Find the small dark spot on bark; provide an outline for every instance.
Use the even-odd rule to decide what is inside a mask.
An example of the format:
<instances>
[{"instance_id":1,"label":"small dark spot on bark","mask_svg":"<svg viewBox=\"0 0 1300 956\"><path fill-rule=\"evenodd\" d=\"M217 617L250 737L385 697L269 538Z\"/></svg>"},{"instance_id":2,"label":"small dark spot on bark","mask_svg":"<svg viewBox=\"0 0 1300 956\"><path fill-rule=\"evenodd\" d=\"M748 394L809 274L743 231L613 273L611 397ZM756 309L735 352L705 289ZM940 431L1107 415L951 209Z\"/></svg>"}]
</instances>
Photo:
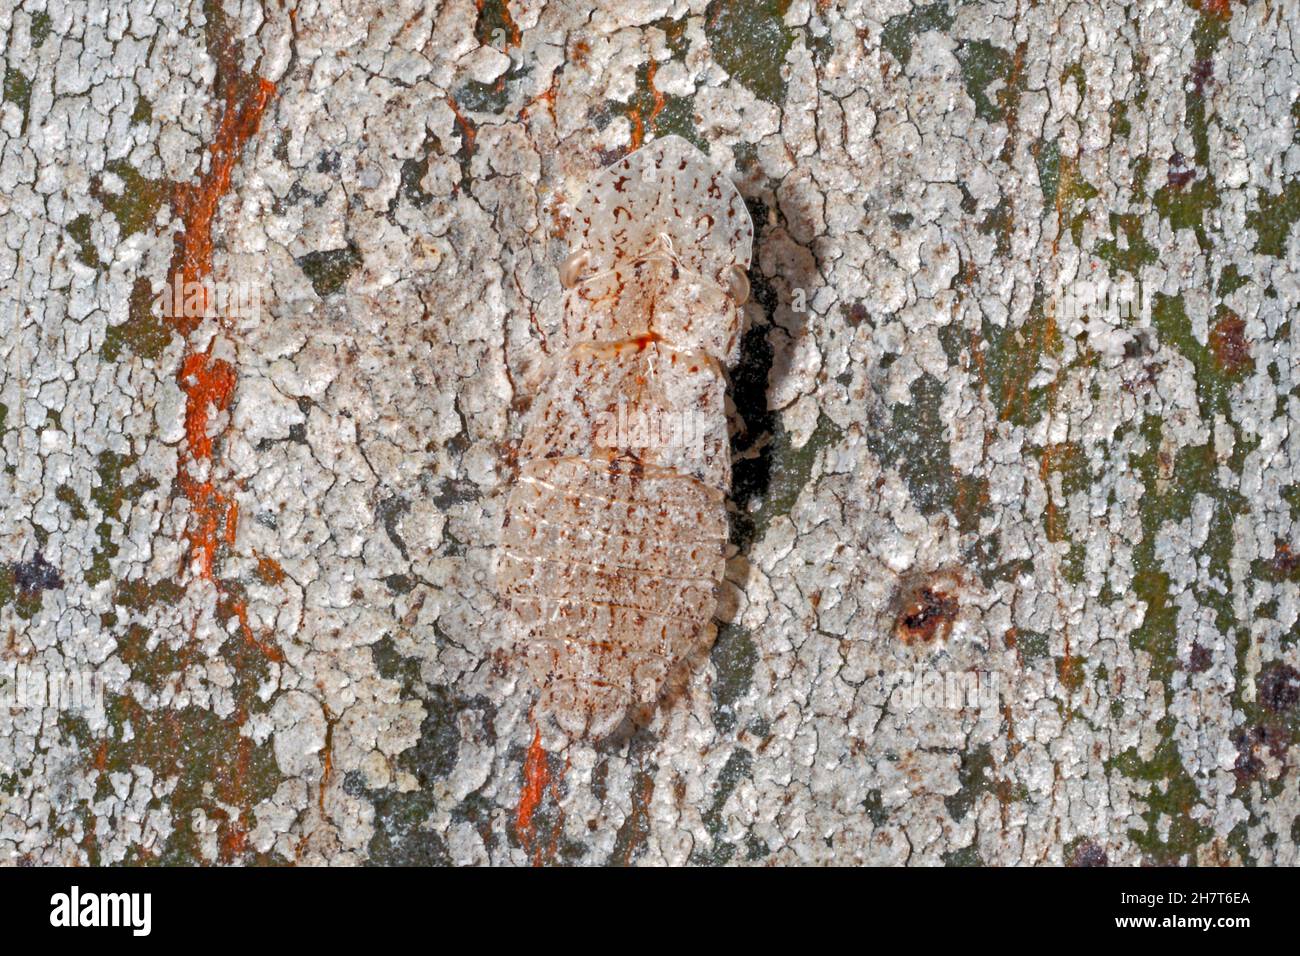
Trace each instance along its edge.
<instances>
[{"instance_id":1,"label":"small dark spot on bark","mask_svg":"<svg viewBox=\"0 0 1300 956\"><path fill-rule=\"evenodd\" d=\"M944 640L948 637L960 606L958 599L948 591L930 582L922 582L905 595L895 625L895 633L906 645L916 642L928 644L936 639Z\"/></svg>"},{"instance_id":2,"label":"small dark spot on bark","mask_svg":"<svg viewBox=\"0 0 1300 956\"><path fill-rule=\"evenodd\" d=\"M1245 335L1245 322L1236 313L1227 310L1215 325L1210 336L1210 343L1219 366L1227 373L1234 374L1250 366L1251 362L1250 347Z\"/></svg>"},{"instance_id":3,"label":"small dark spot on bark","mask_svg":"<svg viewBox=\"0 0 1300 956\"><path fill-rule=\"evenodd\" d=\"M1196 97L1203 97L1205 85L1211 80L1213 73L1213 64L1211 59L1207 58L1196 61L1194 65L1191 74Z\"/></svg>"},{"instance_id":4,"label":"small dark spot on bark","mask_svg":"<svg viewBox=\"0 0 1300 956\"><path fill-rule=\"evenodd\" d=\"M406 544L399 532L397 527L401 517L410 511L410 502L399 495L392 495L377 503L376 508L376 515L383 527L389 539L406 561L410 560Z\"/></svg>"},{"instance_id":5,"label":"small dark spot on bark","mask_svg":"<svg viewBox=\"0 0 1300 956\"><path fill-rule=\"evenodd\" d=\"M1151 337L1147 330L1138 330L1129 341L1125 343L1124 354L1125 359L1139 359L1150 355L1153 351Z\"/></svg>"},{"instance_id":6,"label":"small dark spot on bark","mask_svg":"<svg viewBox=\"0 0 1300 956\"><path fill-rule=\"evenodd\" d=\"M1263 768L1263 762L1254 752L1254 734L1239 730L1234 735L1233 741L1238 751L1238 755L1234 763L1233 772L1239 786L1256 778Z\"/></svg>"},{"instance_id":7,"label":"small dark spot on bark","mask_svg":"<svg viewBox=\"0 0 1300 956\"><path fill-rule=\"evenodd\" d=\"M1239 786L1259 777L1265 768L1262 754L1265 750L1276 759L1281 760L1286 755L1289 744L1289 737L1282 729L1267 723L1261 723L1251 728L1240 728L1233 733L1232 741L1238 752L1233 771Z\"/></svg>"},{"instance_id":8,"label":"small dark spot on bark","mask_svg":"<svg viewBox=\"0 0 1300 956\"><path fill-rule=\"evenodd\" d=\"M1300 672L1286 664L1276 663L1263 671L1257 678L1256 684L1258 701L1266 709L1277 714L1288 712L1294 709L1300 700Z\"/></svg>"},{"instance_id":9,"label":"small dark spot on bark","mask_svg":"<svg viewBox=\"0 0 1300 956\"><path fill-rule=\"evenodd\" d=\"M851 306L847 305L841 307L841 311L850 326L857 327L867 320L869 316L868 309L860 302L855 302Z\"/></svg>"},{"instance_id":10,"label":"small dark spot on bark","mask_svg":"<svg viewBox=\"0 0 1300 956\"><path fill-rule=\"evenodd\" d=\"M1275 553L1271 561L1272 570L1276 578L1286 580L1292 579L1300 569L1300 554L1296 554L1290 547L1288 543L1278 540L1275 545Z\"/></svg>"},{"instance_id":11,"label":"small dark spot on bark","mask_svg":"<svg viewBox=\"0 0 1300 956\"><path fill-rule=\"evenodd\" d=\"M446 511L457 503L475 500L481 496L481 492L475 483L467 479L444 479L440 485L437 492L432 496L432 501L440 511Z\"/></svg>"},{"instance_id":12,"label":"small dark spot on bark","mask_svg":"<svg viewBox=\"0 0 1300 956\"><path fill-rule=\"evenodd\" d=\"M1070 867L1108 867L1108 858L1104 849L1091 840L1085 839L1076 846L1069 862Z\"/></svg>"},{"instance_id":13,"label":"small dark spot on bark","mask_svg":"<svg viewBox=\"0 0 1300 956\"><path fill-rule=\"evenodd\" d=\"M1196 174L1195 168L1187 165L1185 159L1181 153L1176 151L1169 160L1168 185L1175 190L1180 190L1193 180Z\"/></svg>"},{"instance_id":14,"label":"small dark spot on bark","mask_svg":"<svg viewBox=\"0 0 1300 956\"><path fill-rule=\"evenodd\" d=\"M354 245L350 244L346 248L311 252L299 257L296 261L310 281L316 294L323 299L340 291L349 277L361 263L361 256Z\"/></svg>"},{"instance_id":15,"label":"small dark spot on bark","mask_svg":"<svg viewBox=\"0 0 1300 956\"><path fill-rule=\"evenodd\" d=\"M47 562L42 553L38 552L30 561L17 563L13 566L14 582L18 589L28 594L34 594L49 590L58 590L64 588L64 583L56 568Z\"/></svg>"}]
</instances>

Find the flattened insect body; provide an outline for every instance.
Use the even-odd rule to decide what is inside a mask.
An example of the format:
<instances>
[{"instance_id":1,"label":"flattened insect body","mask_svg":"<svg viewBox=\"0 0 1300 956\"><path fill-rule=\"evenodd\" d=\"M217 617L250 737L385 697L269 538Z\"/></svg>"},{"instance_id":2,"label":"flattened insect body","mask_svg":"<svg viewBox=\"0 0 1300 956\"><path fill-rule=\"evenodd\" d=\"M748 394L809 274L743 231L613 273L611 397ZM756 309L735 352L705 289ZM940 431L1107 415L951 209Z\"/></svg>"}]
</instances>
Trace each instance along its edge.
<instances>
[{"instance_id":1,"label":"flattened insect body","mask_svg":"<svg viewBox=\"0 0 1300 956\"><path fill-rule=\"evenodd\" d=\"M750 259L753 226L737 189L699 151L678 137L661 138L596 175L577 209L575 250L563 264L564 312L546 391L532 405L520 451L521 471L508 501L498 561L498 589L507 607L514 652L539 688L538 713L571 736L604 737L630 713L657 702L670 677L696 648L713 614L724 565L730 466L725 415L725 371L739 348L741 315L736 302Z\"/></svg>"},{"instance_id":2,"label":"flattened insect body","mask_svg":"<svg viewBox=\"0 0 1300 956\"><path fill-rule=\"evenodd\" d=\"M636 339L647 334L647 325L653 325L655 335L676 348L701 350L730 365L738 353L740 314L735 302L717 281L685 270L666 253L621 264L605 272L591 276L566 294L563 334L569 346L585 341L608 342Z\"/></svg>"},{"instance_id":3,"label":"flattened insect body","mask_svg":"<svg viewBox=\"0 0 1300 956\"><path fill-rule=\"evenodd\" d=\"M725 379L717 362L706 353L678 350L659 341L630 340L612 344L575 346L554 369L550 387L527 431L520 450L521 460L577 457L611 462L625 459L620 467L663 468L696 478L712 488L728 489L730 467L725 415Z\"/></svg>"}]
</instances>

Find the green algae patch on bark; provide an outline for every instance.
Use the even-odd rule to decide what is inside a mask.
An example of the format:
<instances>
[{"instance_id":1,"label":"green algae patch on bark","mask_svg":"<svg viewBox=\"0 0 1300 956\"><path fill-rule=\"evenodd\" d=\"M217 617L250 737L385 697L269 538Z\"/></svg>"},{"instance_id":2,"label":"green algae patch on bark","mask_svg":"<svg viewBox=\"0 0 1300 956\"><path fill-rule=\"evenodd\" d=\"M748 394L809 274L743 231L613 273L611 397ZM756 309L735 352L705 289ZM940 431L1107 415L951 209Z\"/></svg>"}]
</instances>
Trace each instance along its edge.
<instances>
[{"instance_id":1,"label":"green algae patch on bark","mask_svg":"<svg viewBox=\"0 0 1300 956\"><path fill-rule=\"evenodd\" d=\"M299 257L298 264L310 281L316 294L323 299L340 291L350 276L361 263L361 257L354 246L350 245L341 249L313 252Z\"/></svg>"},{"instance_id":2,"label":"green algae patch on bark","mask_svg":"<svg viewBox=\"0 0 1300 956\"><path fill-rule=\"evenodd\" d=\"M123 240L152 227L162 206L171 199L172 185L166 181L150 179L144 176L133 166L124 160L116 160L105 164L105 172L113 174L120 182L121 190L111 190L105 185L103 175L97 175L91 179L91 194L117 220Z\"/></svg>"},{"instance_id":3,"label":"green algae patch on bark","mask_svg":"<svg viewBox=\"0 0 1300 956\"><path fill-rule=\"evenodd\" d=\"M709 655L717 672L710 689L714 702L714 723L722 733L730 733L737 724L735 705L750 688L755 667L758 661L758 652L750 633L736 625L728 624L721 628Z\"/></svg>"},{"instance_id":4,"label":"green algae patch on bark","mask_svg":"<svg viewBox=\"0 0 1300 956\"><path fill-rule=\"evenodd\" d=\"M953 23L953 15L947 0L940 0L932 4L916 7L909 13L895 15L886 22L881 33L881 46L904 67L909 64L914 40L918 34L934 30L942 31L950 29Z\"/></svg>"},{"instance_id":5,"label":"green algae patch on bark","mask_svg":"<svg viewBox=\"0 0 1300 956\"><path fill-rule=\"evenodd\" d=\"M786 81L784 73L786 55L793 44L794 33L784 25L784 16L789 6L789 0L714 0L705 11L705 29L715 60L739 83L761 99L780 106L785 100Z\"/></svg>"},{"instance_id":6,"label":"green algae patch on bark","mask_svg":"<svg viewBox=\"0 0 1300 956\"><path fill-rule=\"evenodd\" d=\"M127 321L107 328L100 356L107 362L118 362L127 351L149 361L158 361L172 339L173 329L166 319L155 310L151 281L144 277L138 277L133 284L129 301Z\"/></svg>"},{"instance_id":7,"label":"green algae patch on bark","mask_svg":"<svg viewBox=\"0 0 1300 956\"><path fill-rule=\"evenodd\" d=\"M1281 192L1273 195L1261 189L1258 195L1258 210L1247 213L1247 226L1255 231L1257 238L1254 250L1263 255L1281 258L1285 255L1287 242L1293 226L1300 217L1300 178L1288 180Z\"/></svg>"}]
</instances>

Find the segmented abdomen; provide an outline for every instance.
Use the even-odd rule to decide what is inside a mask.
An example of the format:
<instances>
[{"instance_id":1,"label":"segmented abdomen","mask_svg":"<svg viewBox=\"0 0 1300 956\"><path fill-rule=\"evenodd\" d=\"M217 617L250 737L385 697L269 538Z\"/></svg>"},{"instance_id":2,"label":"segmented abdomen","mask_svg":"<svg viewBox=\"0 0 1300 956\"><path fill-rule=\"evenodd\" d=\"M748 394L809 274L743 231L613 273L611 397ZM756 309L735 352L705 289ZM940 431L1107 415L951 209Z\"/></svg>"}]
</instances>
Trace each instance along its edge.
<instances>
[{"instance_id":1,"label":"segmented abdomen","mask_svg":"<svg viewBox=\"0 0 1300 956\"><path fill-rule=\"evenodd\" d=\"M542 692L538 706L570 734L601 736L616 726L631 706L657 701L671 670L687 656L713 613L727 532L724 496L696 479L669 471L641 477L613 462L587 459L552 459L526 463L511 498L499 572L501 587L521 628L518 652Z\"/></svg>"}]
</instances>

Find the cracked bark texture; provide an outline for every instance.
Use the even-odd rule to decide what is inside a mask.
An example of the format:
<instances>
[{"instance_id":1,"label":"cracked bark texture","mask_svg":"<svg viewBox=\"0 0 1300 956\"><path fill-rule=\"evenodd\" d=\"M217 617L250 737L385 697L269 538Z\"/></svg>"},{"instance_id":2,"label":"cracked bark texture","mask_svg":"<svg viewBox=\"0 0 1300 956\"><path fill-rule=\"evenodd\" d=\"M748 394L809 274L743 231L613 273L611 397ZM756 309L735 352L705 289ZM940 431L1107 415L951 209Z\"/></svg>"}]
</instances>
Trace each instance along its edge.
<instances>
[{"instance_id":1,"label":"cracked bark texture","mask_svg":"<svg viewBox=\"0 0 1300 956\"><path fill-rule=\"evenodd\" d=\"M0 139L0 679L47 671L94 675L104 706L79 709L7 698L0 710L0 860L9 863L783 863L974 864L1296 863L1299 857L1300 458L1296 323L1300 202L1300 7L1285 0L640 1L595 7L570 0L223 2L9 0L0 11L4 61ZM547 323L556 319L566 214L592 171L656 135L685 135L735 179L757 228L742 361L732 376L732 545L714 645L642 732L599 748L536 738L518 665L504 653L491 571L522 415L545 368ZM180 279L257 284L256 313L167 320L150 309L161 288ZM1062 290L1125 275L1139 281L1150 310L1113 319L1061 309ZM956 700L946 684L975 677L981 694Z\"/></svg>"}]
</instances>

